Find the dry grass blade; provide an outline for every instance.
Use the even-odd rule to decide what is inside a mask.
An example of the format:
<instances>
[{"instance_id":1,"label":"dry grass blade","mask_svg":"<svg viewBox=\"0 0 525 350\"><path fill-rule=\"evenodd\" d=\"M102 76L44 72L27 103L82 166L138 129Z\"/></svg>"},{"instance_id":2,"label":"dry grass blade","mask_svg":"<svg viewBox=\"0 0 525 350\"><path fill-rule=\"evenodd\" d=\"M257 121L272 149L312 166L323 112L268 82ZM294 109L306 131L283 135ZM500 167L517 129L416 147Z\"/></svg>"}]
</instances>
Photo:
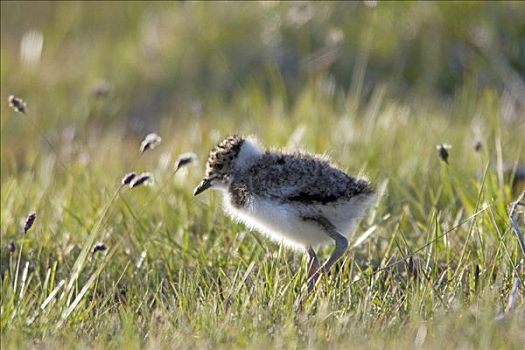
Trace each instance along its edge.
<instances>
[{"instance_id":1,"label":"dry grass blade","mask_svg":"<svg viewBox=\"0 0 525 350\"><path fill-rule=\"evenodd\" d=\"M510 313L514 308L516 300L516 298L518 290L518 285L519 277L518 279L516 275L513 282L513 285L511 291L509 295L509 300L505 311L506 313Z\"/></svg>"},{"instance_id":2,"label":"dry grass blade","mask_svg":"<svg viewBox=\"0 0 525 350\"><path fill-rule=\"evenodd\" d=\"M90 277L77 295L73 301L66 310L62 313L61 320L58 324L60 328L79 304L95 281L100 275L110 260L112 256L115 252L117 247L114 247L112 251L107 255L104 261L96 270Z\"/></svg>"},{"instance_id":3,"label":"dry grass blade","mask_svg":"<svg viewBox=\"0 0 525 350\"><path fill-rule=\"evenodd\" d=\"M509 215L510 222L520 244L523 253L525 256L525 242L516 219L516 213L518 205L525 206L525 202L522 201L525 196L525 191L524 190L512 204ZM495 318L495 321L499 322L504 320L508 318L515 305L518 288L520 277L515 273L513 284L511 291L509 294L509 299L505 311L503 312Z\"/></svg>"},{"instance_id":4,"label":"dry grass blade","mask_svg":"<svg viewBox=\"0 0 525 350\"><path fill-rule=\"evenodd\" d=\"M501 322L507 319L510 315L513 310L514 310L518 292L519 281L519 277L516 273L514 277L513 285L509 294L509 298L505 311L498 315L495 319L496 322Z\"/></svg>"},{"instance_id":5,"label":"dry grass blade","mask_svg":"<svg viewBox=\"0 0 525 350\"><path fill-rule=\"evenodd\" d=\"M67 285L65 295L67 294L67 301L69 304L69 300L72 295L71 292L75 282L76 282L85 264L90 251L95 241L96 236L106 217L113 203L118 196L121 188L120 186L113 194L111 198L106 205L102 210L101 214L98 218L96 222L90 232L89 235L83 245L82 250L75 261L74 266L73 264L72 272Z\"/></svg>"},{"instance_id":6,"label":"dry grass blade","mask_svg":"<svg viewBox=\"0 0 525 350\"><path fill-rule=\"evenodd\" d=\"M512 202L511 209L509 214L509 218L512 225L512 227L519 241L523 253L525 256L525 241L517 223L516 216L517 207L521 205L521 206L525 206L525 202L523 200L525 196L525 189L519 196L516 201Z\"/></svg>"},{"instance_id":7,"label":"dry grass blade","mask_svg":"<svg viewBox=\"0 0 525 350\"><path fill-rule=\"evenodd\" d=\"M52 291L49 295L44 301L39 308L43 311L44 311L49 304L56 296L60 290L65 284L65 280L61 280L59 283Z\"/></svg>"},{"instance_id":8,"label":"dry grass blade","mask_svg":"<svg viewBox=\"0 0 525 350\"><path fill-rule=\"evenodd\" d=\"M27 279L28 277L30 264L29 261L27 261L24 266L24 268L22 274L22 278L20 290L19 295L19 299L22 300L26 291Z\"/></svg>"}]
</instances>

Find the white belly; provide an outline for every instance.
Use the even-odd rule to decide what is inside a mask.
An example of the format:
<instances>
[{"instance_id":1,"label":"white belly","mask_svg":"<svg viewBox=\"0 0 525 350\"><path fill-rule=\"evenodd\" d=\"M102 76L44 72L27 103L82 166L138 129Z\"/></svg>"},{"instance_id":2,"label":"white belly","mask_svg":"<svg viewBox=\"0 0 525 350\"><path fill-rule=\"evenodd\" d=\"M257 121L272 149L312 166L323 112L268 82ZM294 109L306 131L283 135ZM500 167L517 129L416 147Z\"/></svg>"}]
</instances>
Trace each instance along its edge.
<instances>
[{"instance_id":1,"label":"white belly","mask_svg":"<svg viewBox=\"0 0 525 350\"><path fill-rule=\"evenodd\" d=\"M261 232L274 240L296 249L304 250L312 246L333 242L324 230L317 224L311 221L306 221L301 218L307 208L313 216L320 214L333 223L340 234L348 236L355 221L360 218L368 205L359 199L335 206L331 205L327 206L319 205L300 208L294 205L278 203L259 197L252 201L249 207L239 209L231 206L228 194L224 192L224 203L225 209L232 218L245 224L249 227Z\"/></svg>"}]
</instances>

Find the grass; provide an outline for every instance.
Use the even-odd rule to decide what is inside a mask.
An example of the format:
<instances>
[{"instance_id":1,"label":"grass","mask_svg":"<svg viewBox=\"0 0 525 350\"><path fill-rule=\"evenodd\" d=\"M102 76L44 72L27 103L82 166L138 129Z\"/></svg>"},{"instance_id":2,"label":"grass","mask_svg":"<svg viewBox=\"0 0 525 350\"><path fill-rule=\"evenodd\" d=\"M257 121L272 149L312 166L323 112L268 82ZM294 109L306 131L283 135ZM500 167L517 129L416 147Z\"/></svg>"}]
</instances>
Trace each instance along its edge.
<instances>
[{"instance_id":1,"label":"grass","mask_svg":"<svg viewBox=\"0 0 525 350\"><path fill-rule=\"evenodd\" d=\"M223 72L219 63L211 89L195 85L199 102L184 96L185 104L176 107L149 85L156 75L134 62L132 41L119 41L119 32L115 32L88 56L65 58L63 77L57 76L57 61L44 56L36 79L28 69L14 76L16 49L2 40L2 99L15 92L27 102L27 115L17 113L2 105L1 251L0 264L2 274L0 328L2 348L269 348L488 348L521 349L525 341L524 259L508 218L508 206L519 194L505 168L524 163L523 116L498 84L479 85L476 76L467 76L446 99L441 94L406 90L398 80L369 85L357 78L376 71L362 62L354 66L356 78L349 89L340 85L330 72L316 72L291 89L282 71L269 67L262 81L254 77L240 83L237 89L217 92ZM336 163L351 174L366 174L376 185L381 196L351 237L350 249L311 293L305 293L306 273L304 255L288 250L224 216L219 195L211 193L194 199L191 192L202 176L207 152L220 138L235 132L257 135L265 145L280 147L301 146L313 152L328 153ZM58 36L72 25L64 18L44 34L58 58L67 56L57 43L82 46L80 40ZM121 178L131 171L152 173L155 183L131 188L121 185ZM115 83L108 95L93 97L89 86L98 73ZM160 146L140 154L141 139L151 131L163 137ZM83 23L100 10L76 4L70 17ZM194 151L199 159L174 173L173 163L181 153ZM123 11L115 21L131 25L143 10L140 4ZM504 312L515 278L519 278L515 308L502 320L495 319ZM160 98L159 107L147 104L142 111L135 98L140 91ZM20 8L2 3L2 23L8 29L16 28L4 13L20 14ZM441 160L435 146L450 143L448 164ZM198 23L208 17L209 8L190 7ZM23 222L32 210L37 214L33 227L24 235ZM242 40L213 21L226 40ZM204 38L192 50L204 55L208 47ZM120 75L100 68L103 62L122 70ZM108 250L91 253L95 242L103 242ZM113 57L104 57L107 47L117 42ZM159 57L179 57L178 47ZM186 29L186 19L175 16L177 25ZM7 250L10 241L16 244L14 253ZM370 50L370 66L377 56ZM221 41L211 36L211 47ZM51 13L65 10L58 4ZM53 17L44 12L40 21ZM327 258L331 246L321 251Z\"/></svg>"}]
</instances>

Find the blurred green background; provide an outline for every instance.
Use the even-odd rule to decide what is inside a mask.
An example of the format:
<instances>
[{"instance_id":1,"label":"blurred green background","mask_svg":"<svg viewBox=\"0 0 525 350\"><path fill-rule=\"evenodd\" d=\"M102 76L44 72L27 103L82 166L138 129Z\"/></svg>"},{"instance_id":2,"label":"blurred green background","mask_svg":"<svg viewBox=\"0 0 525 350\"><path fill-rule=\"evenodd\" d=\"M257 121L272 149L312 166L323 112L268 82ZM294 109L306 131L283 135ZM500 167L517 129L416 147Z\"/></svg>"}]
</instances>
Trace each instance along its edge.
<instances>
[{"instance_id":1,"label":"blurred green background","mask_svg":"<svg viewBox=\"0 0 525 350\"><path fill-rule=\"evenodd\" d=\"M287 107L293 105L305 84L317 79L325 79L327 84L356 98L367 98L377 84L385 84L390 94L400 99L427 96L445 98L456 95L459 87L472 83L477 90L489 87L508 93L508 98L523 104L525 97L523 78L525 70L525 4L518 2L456 2L450 3L414 2L284 2L261 1L257 2L136 2L132 3L100 2L1 2L1 82L3 99L13 92L38 105L45 118L59 122L95 121L103 125L123 120L142 132L146 124L164 117L176 118L212 110L214 101L231 101L253 86L264 86L266 95L284 99ZM111 107L96 101L94 96L102 97L107 93L112 100ZM56 111L64 102L71 106L70 113Z\"/></svg>"},{"instance_id":2,"label":"blurred green background","mask_svg":"<svg viewBox=\"0 0 525 350\"><path fill-rule=\"evenodd\" d=\"M458 162L472 162L472 143L481 141L490 158L512 165L523 160L522 143L517 140L525 131L525 4L521 2L256 2L1 2L1 85L2 179L31 168L45 154L59 155L83 168L93 164L120 172L116 159L133 159L138 142L149 132L158 132L170 150L193 150L204 158L208 149L223 136L236 132L257 134L267 145L306 145L315 152L337 151L341 164L354 172L372 164L370 176L384 178L396 174L402 177L423 170L414 164L428 160L437 143L454 142ZM28 102L29 121L9 110L6 99L12 93ZM391 145L378 131L382 128L393 132ZM398 150L385 156L385 149ZM410 149L425 150L425 154Z\"/></svg>"}]
</instances>

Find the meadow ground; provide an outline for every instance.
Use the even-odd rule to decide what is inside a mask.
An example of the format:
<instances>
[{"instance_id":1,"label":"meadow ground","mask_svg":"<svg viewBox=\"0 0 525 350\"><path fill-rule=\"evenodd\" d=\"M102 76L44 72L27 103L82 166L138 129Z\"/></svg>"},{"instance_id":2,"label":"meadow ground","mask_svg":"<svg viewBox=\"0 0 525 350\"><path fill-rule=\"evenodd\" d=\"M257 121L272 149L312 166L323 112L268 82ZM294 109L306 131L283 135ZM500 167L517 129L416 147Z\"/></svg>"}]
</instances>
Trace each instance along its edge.
<instances>
[{"instance_id":1,"label":"meadow ground","mask_svg":"<svg viewBox=\"0 0 525 350\"><path fill-rule=\"evenodd\" d=\"M1 129L1 306L0 325L2 349L35 348L365 348L523 349L525 342L525 259L509 221L509 206L523 188L512 171L525 163L525 117L522 97L523 45L513 49L478 37L479 32L490 38L494 27L510 35L509 42L523 40L523 4L474 4L466 9L433 5L333 4L296 9L291 4L230 6L223 4L133 4L119 10L116 4L99 7L83 3L29 4L2 2ZM192 190L202 177L207 153L216 142L231 133L256 134L265 146L300 147L329 156L348 173L365 175L377 186L379 197L350 240L350 250L309 294L305 292L306 272L303 254L285 249L224 216L216 192L193 198ZM252 76L254 57L275 54L271 35L254 48L252 23L279 32L282 45L301 58L300 68L271 64ZM457 49L467 70L442 82L441 66L431 65L442 52L427 42L431 39L444 44L472 36L475 46ZM134 188L120 185L122 177L130 171L151 173L154 182ZM481 15L479 31L469 32L456 19L470 11ZM163 137L158 147L140 154L140 140L151 131ZM348 6L358 22L370 23L371 31L363 31L338 16ZM10 110L6 100L13 93L27 101L26 114ZM184 152L196 152L197 160L174 173L174 161ZM411 37L398 52L392 42L409 29ZM37 213L33 226L24 234L23 223L30 211ZM349 39L356 47L342 45L332 62L333 44ZM400 32L391 32L387 24L400 15ZM446 163L435 147L450 144ZM275 29L275 14L293 23ZM385 71L380 62L388 56L395 69ZM523 206L516 215L520 229L524 226ZM319 33L328 34L328 43L314 40ZM514 298L512 310L505 311L511 294ZM107 248L94 252L94 244L101 243ZM410 46L411 40L420 40L422 45ZM331 246L320 252L327 258ZM402 27L414 21L415 29ZM344 57L353 57L347 68Z\"/></svg>"}]
</instances>

